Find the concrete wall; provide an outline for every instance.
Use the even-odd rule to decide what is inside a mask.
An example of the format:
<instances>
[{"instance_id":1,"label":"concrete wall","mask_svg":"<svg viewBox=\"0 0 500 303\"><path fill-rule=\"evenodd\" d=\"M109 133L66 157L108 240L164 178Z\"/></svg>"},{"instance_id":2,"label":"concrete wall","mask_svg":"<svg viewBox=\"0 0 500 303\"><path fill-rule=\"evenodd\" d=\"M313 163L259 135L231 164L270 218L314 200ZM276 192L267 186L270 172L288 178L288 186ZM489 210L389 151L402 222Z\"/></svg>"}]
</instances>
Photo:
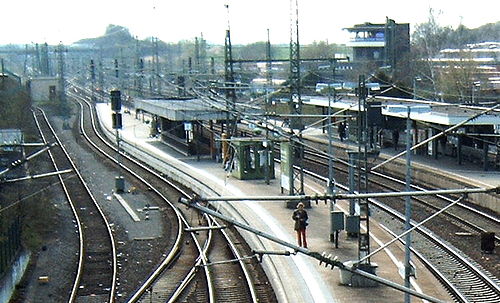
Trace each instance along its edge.
<instances>
[{"instance_id":1,"label":"concrete wall","mask_svg":"<svg viewBox=\"0 0 500 303\"><path fill-rule=\"evenodd\" d=\"M14 292L16 284L20 281L25 271L30 259L30 253L25 252L20 254L20 255L14 263L10 271L6 275L0 282L0 303L7 303L10 299Z\"/></svg>"}]
</instances>

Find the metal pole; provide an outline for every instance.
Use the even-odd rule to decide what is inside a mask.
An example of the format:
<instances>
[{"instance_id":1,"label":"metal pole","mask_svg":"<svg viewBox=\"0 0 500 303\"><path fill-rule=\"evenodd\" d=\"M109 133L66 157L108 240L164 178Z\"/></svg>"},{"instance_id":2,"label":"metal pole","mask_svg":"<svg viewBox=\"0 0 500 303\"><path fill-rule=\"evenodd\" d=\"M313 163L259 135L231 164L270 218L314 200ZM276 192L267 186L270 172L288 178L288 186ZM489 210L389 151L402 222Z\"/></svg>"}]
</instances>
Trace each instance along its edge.
<instances>
[{"instance_id":1,"label":"metal pole","mask_svg":"<svg viewBox=\"0 0 500 303\"><path fill-rule=\"evenodd\" d=\"M274 161L270 161L270 149L268 120L270 108L269 90L272 85L271 62L271 47L269 29L267 29L267 38L268 38L266 46L266 57L267 61L266 66L266 87L265 91L266 95L265 106L265 114L266 136L266 143L265 156L264 158L266 162L264 167L265 173L265 181L268 186L270 183L270 165L274 165Z\"/></svg>"},{"instance_id":2,"label":"metal pole","mask_svg":"<svg viewBox=\"0 0 500 303\"><path fill-rule=\"evenodd\" d=\"M72 169L66 169L66 170L50 172L51 173L46 173L42 174L27 176L19 178L14 179L10 179L0 180L0 183L10 183L27 180L31 179L35 179L52 176L57 175L59 175L69 173L73 171Z\"/></svg>"},{"instance_id":3,"label":"metal pole","mask_svg":"<svg viewBox=\"0 0 500 303\"><path fill-rule=\"evenodd\" d=\"M410 151L412 143L411 136L411 118L410 120L411 107L407 107L406 143L406 151L407 149L406 158L406 191L410 191L411 187L411 153ZM409 231L406 236L405 249L405 272L404 283L405 287L410 288L411 264L410 265L411 255L411 234ZM405 203L405 231L410 230L411 226L411 196L406 196ZM411 300L409 293L405 293L404 299L405 303L409 303Z\"/></svg>"},{"instance_id":4,"label":"metal pole","mask_svg":"<svg viewBox=\"0 0 500 303\"><path fill-rule=\"evenodd\" d=\"M414 76L413 81L413 98L415 101L416 97L416 79Z\"/></svg>"},{"instance_id":5,"label":"metal pole","mask_svg":"<svg viewBox=\"0 0 500 303\"><path fill-rule=\"evenodd\" d=\"M244 201L248 202L253 201L281 201L292 200L296 201L311 200L343 199L345 200L350 199L379 198L395 197L414 196L428 196L442 194L444 195L449 194L465 194L482 193L493 192L500 193L500 186L496 187L486 188L472 188L452 189L448 189L424 191L383 192L375 193L354 193L352 194L338 193L331 195L292 195L284 196L286 195L274 196L230 196L210 197L200 198L200 201Z\"/></svg>"},{"instance_id":6,"label":"metal pole","mask_svg":"<svg viewBox=\"0 0 500 303\"><path fill-rule=\"evenodd\" d=\"M119 131L120 130L116 129L116 133L117 151L117 160L119 172L119 176L121 179L122 175L121 170L120 146L120 140Z\"/></svg>"},{"instance_id":7,"label":"metal pole","mask_svg":"<svg viewBox=\"0 0 500 303\"><path fill-rule=\"evenodd\" d=\"M102 93L104 90L104 75L103 60L102 55L103 57L102 50L103 49L100 49L99 56L99 60L98 64L99 68L99 83L101 95L102 97Z\"/></svg>"},{"instance_id":8,"label":"metal pole","mask_svg":"<svg viewBox=\"0 0 500 303\"><path fill-rule=\"evenodd\" d=\"M331 98L332 100L331 92L329 84L328 105L328 119L327 121L328 125L327 129L328 133L328 176L327 193L331 196L335 191L335 186L333 164L333 157L332 130L331 105ZM334 234L330 233L330 241L335 240L336 247L338 247L337 232ZM334 210L334 200L329 200L329 206L330 214L332 214ZM330 215L330 232L332 232L334 224L332 215Z\"/></svg>"},{"instance_id":9,"label":"metal pole","mask_svg":"<svg viewBox=\"0 0 500 303\"><path fill-rule=\"evenodd\" d=\"M474 82L472 85L472 91L471 95L472 93L471 99L471 103L475 103L474 97L474 93L475 89L474 90L475 86L474 88Z\"/></svg>"},{"instance_id":10,"label":"metal pole","mask_svg":"<svg viewBox=\"0 0 500 303\"><path fill-rule=\"evenodd\" d=\"M357 156L360 155L353 152L349 152L351 153L348 153L349 157L349 166L348 170L349 174L349 192L350 194L354 194L355 190L355 171L356 163L358 159ZM349 200L349 215L351 216L355 215L355 209L356 201L354 198Z\"/></svg>"}]
</instances>

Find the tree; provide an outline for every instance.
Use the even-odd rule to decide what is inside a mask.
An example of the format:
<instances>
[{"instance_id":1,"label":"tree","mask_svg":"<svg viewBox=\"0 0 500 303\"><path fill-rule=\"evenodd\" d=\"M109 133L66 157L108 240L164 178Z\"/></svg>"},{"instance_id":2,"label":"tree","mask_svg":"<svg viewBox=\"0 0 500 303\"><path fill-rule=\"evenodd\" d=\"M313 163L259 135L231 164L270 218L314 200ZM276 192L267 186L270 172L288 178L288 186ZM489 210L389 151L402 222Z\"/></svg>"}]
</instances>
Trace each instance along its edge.
<instances>
[{"instance_id":1,"label":"tree","mask_svg":"<svg viewBox=\"0 0 500 303\"><path fill-rule=\"evenodd\" d=\"M336 45L334 44L329 44L325 41L321 41L317 42L315 40L312 44L306 45L301 47L301 57L304 58L330 58L334 57L335 53Z\"/></svg>"},{"instance_id":2,"label":"tree","mask_svg":"<svg viewBox=\"0 0 500 303\"><path fill-rule=\"evenodd\" d=\"M415 76L418 75L424 80L422 81L430 82L434 97L438 97L437 80L437 74L436 67L433 60L445 46L452 29L448 27L441 27L438 23L434 10L430 8L428 22L416 25L412 40L412 54L414 66L413 67Z\"/></svg>"},{"instance_id":3,"label":"tree","mask_svg":"<svg viewBox=\"0 0 500 303\"><path fill-rule=\"evenodd\" d=\"M475 29L469 29L460 23L456 29L439 26L438 17L442 12L436 13L430 8L428 22L416 25L412 38L412 46L411 50L413 75L414 79L419 78L418 87L418 95L433 99L444 98L448 101L454 101L467 102L472 94L474 84L479 74L478 64L474 62L472 52L468 51L470 44L491 41L500 41L500 22L487 24ZM454 58L447 58L442 51L446 49L455 49L461 51L448 51L449 56Z\"/></svg>"},{"instance_id":4,"label":"tree","mask_svg":"<svg viewBox=\"0 0 500 303\"><path fill-rule=\"evenodd\" d=\"M475 89L474 82L478 73L478 64L473 61L471 52L462 49L458 55L459 58L446 66L441 66L438 81L438 86L443 98L448 101L456 101L465 102L472 101L473 90Z\"/></svg>"}]
</instances>

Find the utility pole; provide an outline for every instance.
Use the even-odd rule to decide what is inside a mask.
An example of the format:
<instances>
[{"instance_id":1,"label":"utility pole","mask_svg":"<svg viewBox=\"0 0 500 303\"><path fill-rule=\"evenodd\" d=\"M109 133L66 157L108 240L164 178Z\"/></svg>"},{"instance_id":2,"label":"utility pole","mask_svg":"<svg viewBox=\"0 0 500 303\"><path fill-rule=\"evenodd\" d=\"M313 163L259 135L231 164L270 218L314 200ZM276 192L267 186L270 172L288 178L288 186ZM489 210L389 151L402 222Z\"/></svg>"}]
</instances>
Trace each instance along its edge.
<instances>
[{"instance_id":1,"label":"utility pole","mask_svg":"<svg viewBox=\"0 0 500 303\"><path fill-rule=\"evenodd\" d=\"M271 51L270 32L268 28L267 30L267 34L266 53L266 79L267 87L272 87L273 83L272 82L272 56Z\"/></svg>"},{"instance_id":2,"label":"utility pole","mask_svg":"<svg viewBox=\"0 0 500 303\"><path fill-rule=\"evenodd\" d=\"M43 43L41 47L40 63L40 67L41 75L44 76L48 76L50 75L49 64L48 45L47 43Z\"/></svg>"},{"instance_id":3,"label":"utility pole","mask_svg":"<svg viewBox=\"0 0 500 303\"><path fill-rule=\"evenodd\" d=\"M200 43L197 36L196 38L195 36L195 57L196 73L200 74Z\"/></svg>"},{"instance_id":4,"label":"utility pole","mask_svg":"<svg viewBox=\"0 0 500 303\"><path fill-rule=\"evenodd\" d=\"M360 75L358 87L359 92L358 121L358 162L357 166L358 174L358 193L368 192L368 170L367 163L368 151L367 136L368 138L367 129L368 125L367 116L367 105L366 101L367 97L367 89L364 75ZM368 199L359 199L359 207L360 211L359 218L359 224L365 223L366 229L363 233L360 227L359 230L358 243L358 260L370 254L369 218L369 208ZM370 259L368 258L365 263L370 265Z\"/></svg>"},{"instance_id":5,"label":"utility pole","mask_svg":"<svg viewBox=\"0 0 500 303\"><path fill-rule=\"evenodd\" d=\"M155 39L153 36L151 39L152 60L151 63L151 74L149 83L151 96L152 94L153 96L155 89L155 83L157 70L155 69L157 68L156 59L155 43Z\"/></svg>"},{"instance_id":6,"label":"utility pole","mask_svg":"<svg viewBox=\"0 0 500 303\"><path fill-rule=\"evenodd\" d=\"M99 64L98 62L99 68L99 81L100 91L101 93L104 92L104 77L103 60L102 49L100 49L99 52Z\"/></svg>"},{"instance_id":7,"label":"utility pole","mask_svg":"<svg viewBox=\"0 0 500 303\"><path fill-rule=\"evenodd\" d=\"M230 139L236 130L236 120L231 117L235 114L236 95L235 90L234 71L232 57L232 48L230 36L230 29L226 30L225 45L225 84L224 86L226 90L225 92L226 96L226 139ZM225 166L227 162L230 161L230 155L231 151L227 143L223 143L223 163Z\"/></svg>"},{"instance_id":8,"label":"utility pole","mask_svg":"<svg viewBox=\"0 0 500 303\"><path fill-rule=\"evenodd\" d=\"M406 191L411 191L411 181L412 177L411 164L411 153L410 151L412 144L411 128L412 124L410 116L411 111L411 107L409 105L407 109L406 142ZM408 232L406 236L405 243L405 262L404 266L405 270L404 283L405 287L410 288L410 279L413 274L411 262L411 240L412 242L411 232ZM409 231L411 228L411 196L405 196L405 231ZM411 300L409 293L405 293L404 300L405 303L409 303Z\"/></svg>"},{"instance_id":9,"label":"utility pole","mask_svg":"<svg viewBox=\"0 0 500 303\"><path fill-rule=\"evenodd\" d=\"M377 265L370 263L370 234L369 216L370 214L368 197L359 197L368 193L368 155L372 153L368 151L368 122L367 95L368 93L364 75L360 75L358 83L358 95L359 99L358 104L357 131L358 151L349 151L349 191L352 192L357 188L358 196L350 199L350 212L345 221L346 229L349 236L358 236L358 255L357 268L371 274L376 275ZM358 287L372 287L377 285L366 279L361 279L356 282ZM350 275L346 275L341 278L341 285L350 285L352 282ZM359 209L359 215L355 214L356 201L358 203ZM365 230L362 231L361 226L364 222Z\"/></svg>"},{"instance_id":10,"label":"utility pole","mask_svg":"<svg viewBox=\"0 0 500 303\"><path fill-rule=\"evenodd\" d=\"M200 73L204 74L207 73L207 43L205 39L203 37L203 33L201 33L200 40L200 54L199 52L200 60Z\"/></svg>"},{"instance_id":11,"label":"utility pole","mask_svg":"<svg viewBox=\"0 0 500 303\"><path fill-rule=\"evenodd\" d=\"M138 80L138 88L137 86L139 96L142 97L143 97L143 89L144 71L144 61L141 57L139 60L138 58L138 67L139 71Z\"/></svg>"},{"instance_id":12,"label":"utility pole","mask_svg":"<svg viewBox=\"0 0 500 303\"><path fill-rule=\"evenodd\" d=\"M23 72L23 76L26 76L27 70L28 51L28 44L25 44L25 48L24 61Z\"/></svg>"},{"instance_id":13,"label":"utility pole","mask_svg":"<svg viewBox=\"0 0 500 303\"><path fill-rule=\"evenodd\" d=\"M225 132L226 134L225 139L230 139L236 132L236 118L233 118L230 116L235 115L236 103L236 98L234 74L233 64L232 49L230 30L229 5L226 4L225 7L227 11L227 28L225 38L225 49L224 54L225 58L224 62L225 80L226 108L226 128ZM223 164L226 165L231 158L231 150L228 142L223 142L222 148L223 154Z\"/></svg>"},{"instance_id":14,"label":"utility pole","mask_svg":"<svg viewBox=\"0 0 500 303\"><path fill-rule=\"evenodd\" d=\"M120 62L119 67L120 71L119 78L119 83L120 87L124 92L127 87L125 83L126 81L126 72L125 74L126 69L126 65L123 54L123 50L124 49L120 48Z\"/></svg>"},{"instance_id":15,"label":"utility pole","mask_svg":"<svg viewBox=\"0 0 500 303\"><path fill-rule=\"evenodd\" d=\"M228 137L232 136L232 130L230 126L230 118L231 114L234 114L236 99L234 73L232 55L232 49L230 33L230 29L226 30L225 45L225 76L226 98L226 108L227 112L226 117L226 124Z\"/></svg>"},{"instance_id":16,"label":"utility pole","mask_svg":"<svg viewBox=\"0 0 500 303\"><path fill-rule=\"evenodd\" d=\"M155 67L156 87L157 91L161 96L161 76L159 58L159 51L158 38L153 38L154 44L154 61Z\"/></svg>"},{"instance_id":17,"label":"utility pole","mask_svg":"<svg viewBox=\"0 0 500 303\"><path fill-rule=\"evenodd\" d=\"M334 88L329 85L328 88L328 112L327 110L328 117L327 121L328 125L327 129L328 135L328 177L327 192L330 196L336 193L334 174L334 167L333 163L334 155L333 144L332 115L332 106L331 102L335 100L335 92ZM335 242L335 247L338 248L339 226L336 224L338 220L334 217L335 203L334 199L330 199L329 203L330 217L330 241ZM332 83L335 79L335 68L336 60L330 60L330 67L332 71Z\"/></svg>"},{"instance_id":18,"label":"utility pole","mask_svg":"<svg viewBox=\"0 0 500 303\"><path fill-rule=\"evenodd\" d=\"M139 84L141 80L140 78L141 70L140 66L141 64L140 52L139 47L139 41L137 35L135 38L136 42L135 53L135 72L134 87L136 91L138 96L140 96L140 84Z\"/></svg>"},{"instance_id":19,"label":"utility pole","mask_svg":"<svg viewBox=\"0 0 500 303\"><path fill-rule=\"evenodd\" d=\"M34 69L35 69L37 74L40 74L41 72L41 63L39 47L38 43L36 43L35 46L35 57L36 61L34 65Z\"/></svg>"},{"instance_id":20,"label":"utility pole","mask_svg":"<svg viewBox=\"0 0 500 303\"><path fill-rule=\"evenodd\" d=\"M64 45L60 43L57 50L58 54L58 65L59 73L58 71L59 77L58 76L59 87L59 91L60 89L59 95L61 104L66 105L65 83L65 78L64 74L65 70L64 53L65 52Z\"/></svg>"},{"instance_id":21,"label":"utility pole","mask_svg":"<svg viewBox=\"0 0 500 303\"><path fill-rule=\"evenodd\" d=\"M120 73L118 59L115 58L114 61L115 77L118 84L120 81Z\"/></svg>"},{"instance_id":22,"label":"utility pole","mask_svg":"<svg viewBox=\"0 0 500 303\"><path fill-rule=\"evenodd\" d=\"M95 66L94 61L92 58L90 61L90 69L91 87L91 99L93 103L95 100L95 78L96 80L95 73Z\"/></svg>"},{"instance_id":23,"label":"utility pole","mask_svg":"<svg viewBox=\"0 0 500 303\"><path fill-rule=\"evenodd\" d=\"M271 102L269 95L269 91L272 86L272 62L270 36L269 29L267 29L266 57L266 87L265 91L266 95L265 106L265 113L266 137L265 163L264 169L265 171L265 180L266 184L270 185L270 165L274 165L274 161L270 161L270 145L269 138L268 115L270 114Z\"/></svg>"},{"instance_id":24,"label":"utility pole","mask_svg":"<svg viewBox=\"0 0 500 303\"><path fill-rule=\"evenodd\" d=\"M60 43L56 51L58 54L58 60L59 78L58 76L59 91L60 111L63 118L63 129L69 129L70 127L67 121L69 117L69 109L66 96L65 89L65 72L64 51L65 53L64 44Z\"/></svg>"},{"instance_id":25,"label":"utility pole","mask_svg":"<svg viewBox=\"0 0 500 303\"><path fill-rule=\"evenodd\" d=\"M302 136L303 122L301 117L302 111L301 89L300 56L299 30L298 15L298 0L295 0L295 9L293 3L294 0L290 0L290 80L290 90L289 111L291 115L290 122L290 129L293 134L295 129L298 134L291 137L296 137L295 142L292 141L292 160L288 164L292 166L290 170L291 175L291 179L289 183L289 192L291 195L302 194L304 193L304 183L303 158L304 152ZM297 171L292 167L298 166Z\"/></svg>"}]
</instances>

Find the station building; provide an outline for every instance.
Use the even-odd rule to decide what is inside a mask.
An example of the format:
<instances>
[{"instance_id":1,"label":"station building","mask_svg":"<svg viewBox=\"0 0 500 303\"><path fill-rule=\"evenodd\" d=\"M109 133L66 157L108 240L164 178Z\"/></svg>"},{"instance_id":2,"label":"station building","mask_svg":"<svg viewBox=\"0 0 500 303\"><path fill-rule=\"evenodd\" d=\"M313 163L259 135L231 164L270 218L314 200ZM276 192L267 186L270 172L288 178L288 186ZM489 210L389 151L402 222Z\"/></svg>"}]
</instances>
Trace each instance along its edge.
<instances>
[{"instance_id":1,"label":"station building","mask_svg":"<svg viewBox=\"0 0 500 303\"><path fill-rule=\"evenodd\" d=\"M41 101L56 101L58 97L58 93L60 90L59 79L56 77L35 77L37 78L32 78L28 80L28 86L31 98L34 102Z\"/></svg>"},{"instance_id":2,"label":"station building","mask_svg":"<svg viewBox=\"0 0 500 303\"><path fill-rule=\"evenodd\" d=\"M409 65L410 41L409 23L396 23L394 20L387 18L385 23L376 24L367 22L363 24L359 24L343 29L351 33L351 39L346 45L353 48L353 56L352 60L353 68L358 69L367 66L370 68L390 68L395 72L395 76L399 78L404 78L405 72Z\"/></svg>"},{"instance_id":3,"label":"station building","mask_svg":"<svg viewBox=\"0 0 500 303\"><path fill-rule=\"evenodd\" d=\"M435 67L445 73L453 71L453 68L460 67L465 69L471 73L470 83L463 83L465 93L460 93L460 98L462 102L474 103L481 99L481 97L486 97L491 100L499 100L500 82L500 65L497 63L500 56L500 42L481 42L483 43L466 44L463 48L447 49L441 50L437 56L431 59Z\"/></svg>"}]
</instances>

